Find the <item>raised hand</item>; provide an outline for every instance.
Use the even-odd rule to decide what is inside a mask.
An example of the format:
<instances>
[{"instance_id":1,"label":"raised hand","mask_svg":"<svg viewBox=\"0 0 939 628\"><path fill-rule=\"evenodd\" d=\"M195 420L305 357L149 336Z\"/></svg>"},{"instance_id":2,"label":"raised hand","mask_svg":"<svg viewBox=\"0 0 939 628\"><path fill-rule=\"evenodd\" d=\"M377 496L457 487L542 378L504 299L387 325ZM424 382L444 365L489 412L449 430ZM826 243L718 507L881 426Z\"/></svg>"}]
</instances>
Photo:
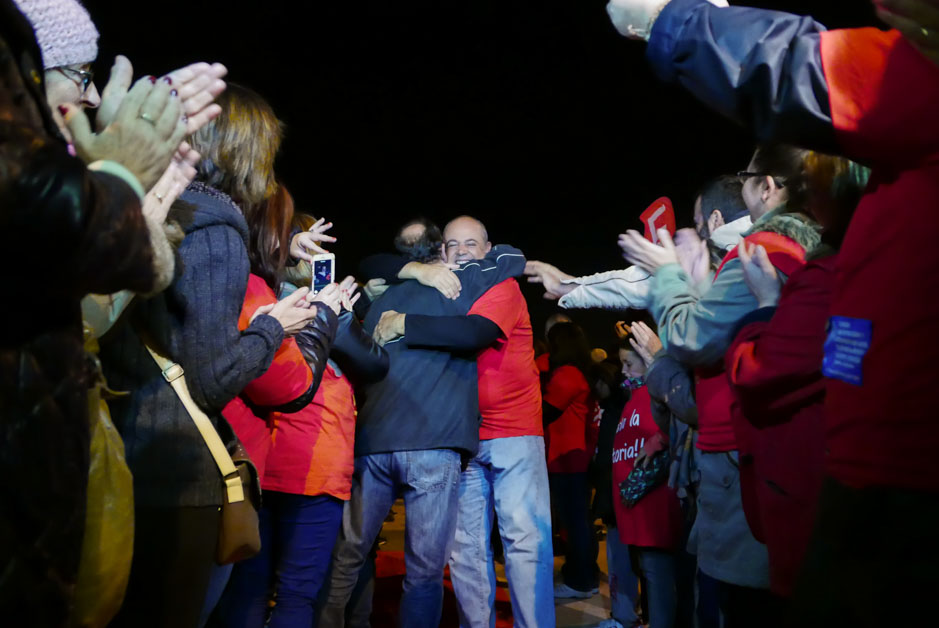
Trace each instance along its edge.
<instances>
[{"instance_id":1,"label":"raised hand","mask_svg":"<svg viewBox=\"0 0 939 628\"><path fill-rule=\"evenodd\" d=\"M640 267L653 274L661 267L671 263L679 263L675 246L667 229L659 229L657 233L660 245L653 244L636 231L630 230L619 236L619 246L623 251L623 255L626 260Z\"/></svg>"},{"instance_id":2,"label":"raised hand","mask_svg":"<svg viewBox=\"0 0 939 628\"><path fill-rule=\"evenodd\" d=\"M745 282L758 301L758 307L765 307L774 306L778 303L782 283L775 268L772 264L765 249L759 245L755 245L742 241L738 247L738 252L743 268Z\"/></svg>"},{"instance_id":3,"label":"raised hand","mask_svg":"<svg viewBox=\"0 0 939 628\"><path fill-rule=\"evenodd\" d=\"M196 175L195 167L201 157L199 153L190 147L189 143L183 142L180 146L163 175L145 196L142 208L144 215L160 224L164 222L172 204L186 188Z\"/></svg>"},{"instance_id":4,"label":"raised hand","mask_svg":"<svg viewBox=\"0 0 939 628\"><path fill-rule=\"evenodd\" d=\"M575 284L565 284L561 282L565 280L573 279L573 276L565 273L554 266L544 262L536 261L528 261L524 270L524 274L528 277L528 283L538 283L543 285L545 290L544 299L556 300L570 292L578 286Z\"/></svg>"},{"instance_id":5,"label":"raised hand","mask_svg":"<svg viewBox=\"0 0 939 628\"><path fill-rule=\"evenodd\" d=\"M630 343L639 355L648 368L654 361L654 357L663 347L659 338L645 323L639 322L634 322L631 327L633 338L630 339Z\"/></svg>"},{"instance_id":6,"label":"raised hand","mask_svg":"<svg viewBox=\"0 0 939 628\"><path fill-rule=\"evenodd\" d=\"M120 163L134 174L145 190L149 190L163 175L186 133L186 125L182 119L179 99L168 83L145 77L134 85L123 100L112 123L98 133L92 133L87 116L81 108L72 104L62 105L58 108L69 130L78 156L88 164L98 160L111 160Z\"/></svg>"},{"instance_id":7,"label":"raised hand","mask_svg":"<svg viewBox=\"0 0 939 628\"><path fill-rule=\"evenodd\" d=\"M358 287L355 278L351 276L347 276L339 285L341 297L341 302L342 308L348 311L353 311L354 304L359 300L361 294L357 293Z\"/></svg>"},{"instance_id":8,"label":"raised hand","mask_svg":"<svg viewBox=\"0 0 939 628\"><path fill-rule=\"evenodd\" d=\"M312 225L308 231L301 232L295 235L291 241L290 248L290 256L295 259L308 261L312 263L313 257L309 252L311 251L317 254L324 254L328 252L319 245L320 242L336 242L336 238L325 234L333 226L332 222L325 222L325 219L321 218Z\"/></svg>"}]
</instances>

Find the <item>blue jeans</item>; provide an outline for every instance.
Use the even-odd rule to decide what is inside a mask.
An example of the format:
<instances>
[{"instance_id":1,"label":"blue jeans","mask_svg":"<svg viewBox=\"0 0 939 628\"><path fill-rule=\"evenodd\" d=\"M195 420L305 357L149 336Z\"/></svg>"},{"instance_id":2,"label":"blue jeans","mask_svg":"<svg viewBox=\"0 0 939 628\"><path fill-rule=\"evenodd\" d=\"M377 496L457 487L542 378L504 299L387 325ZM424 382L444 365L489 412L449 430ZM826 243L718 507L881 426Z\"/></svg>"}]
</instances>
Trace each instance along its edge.
<instances>
[{"instance_id":1,"label":"blue jeans","mask_svg":"<svg viewBox=\"0 0 939 628\"><path fill-rule=\"evenodd\" d=\"M586 473L549 473L549 480L554 508L562 527L567 530L567 547L565 561L561 571L564 583L571 588L583 592L593 590L597 585L598 568L596 562L599 549L590 519L588 502L590 494Z\"/></svg>"},{"instance_id":2,"label":"blue jeans","mask_svg":"<svg viewBox=\"0 0 939 628\"><path fill-rule=\"evenodd\" d=\"M276 592L276 604L270 615L269 628L287 628L295 626L312 626L314 603L324 580L341 521L343 501L328 495L311 496L265 491L259 518L262 546L261 552L253 558L237 563L233 569L229 585L219 606L219 615L225 627L262 628L265 624L271 592Z\"/></svg>"},{"instance_id":3,"label":"blue jeans","mask_svg":"<svg viewBox=\"0 0 939 628\"><path fill-rule=\"evenodd\" d=\"M612 617L628 628L639 624L639 619L635 611L639 597L639 581L632 568L629 546L620 541L617 527L607 527L607 552L608 576L611 604L611 613Z\"/></svg>"},{"instance_id":4,"label":"blue jeans","mask_svg":"<svg viewBox=\"0 0 939 628\"><path fill-rule=\"evenodd\" d=\"M342 525L333 555L333 563L324 605L319 613L318 625L339 628L345 626L345 611L362 567L387 515L399 493L403 494L406 515L405 536L405 559L406 571L399 614L400 628L428 628L439 624L442 612L443 590L443 574L451 549L456 525L461 461L459 452L441 449L373 454L356 458L351 495L343 510Z\"/></svg>"},{"instance_id":5,"label":"blue jeans","mask_svg":"<svg viewBox=\"0 0 939 628\"><path fill-rule=\"evenodd\" d=\"M635 557L646 592L648 603L648 624L650 628L672 628L675 622L677 606L676 579L676 558L674 552L658 549L630 546L630 553Z\"/></svg>"},{"instance_id":6,"label":"blue jeans","mask_svg":"<svg viewBox=\"0 0 939 628\"><path fill-rule=\"evenodd\" d=\"M549 490L543 438L538 435L481 440L477 456L471 460L461 476L456 534L450 561L450 573L457 600L461 627L495 627L496 580L490 535L494 513L497 518L505 555L505 562L515 626L535 628L554 625L553 562Z\"/></svg>"}]
</instances>

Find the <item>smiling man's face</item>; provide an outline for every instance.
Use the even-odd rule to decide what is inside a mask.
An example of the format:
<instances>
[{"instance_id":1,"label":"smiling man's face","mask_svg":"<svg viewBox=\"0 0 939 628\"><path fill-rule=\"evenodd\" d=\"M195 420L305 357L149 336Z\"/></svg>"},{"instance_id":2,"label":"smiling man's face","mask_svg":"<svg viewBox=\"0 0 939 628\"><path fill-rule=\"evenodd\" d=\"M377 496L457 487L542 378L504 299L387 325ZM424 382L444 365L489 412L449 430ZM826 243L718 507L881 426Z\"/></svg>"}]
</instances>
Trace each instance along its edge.
<instances>
[{"instance_id":1,"label":"smiling man's face","mask_svg":"<svg viewBox=\"0 0 939 628\"><path fill-rule=\"evenodd\" d=\"M447 262L461 264L470 261L484 258L491 248L487 233L482 223L470 217L461 217L449 222L444 231L444 239Z\"/></svg>"}]
</instances>

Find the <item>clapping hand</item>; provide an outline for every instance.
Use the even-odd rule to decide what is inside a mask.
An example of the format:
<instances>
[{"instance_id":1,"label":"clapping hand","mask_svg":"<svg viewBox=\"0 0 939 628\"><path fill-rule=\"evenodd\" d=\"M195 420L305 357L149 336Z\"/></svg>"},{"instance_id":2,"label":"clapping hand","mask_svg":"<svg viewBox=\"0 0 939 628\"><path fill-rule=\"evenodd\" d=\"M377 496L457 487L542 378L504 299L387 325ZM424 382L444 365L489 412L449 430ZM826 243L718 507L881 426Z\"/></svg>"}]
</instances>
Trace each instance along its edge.
<instances>
[{"instance_id":1,"label":"clapping hand","mask_svg":"<svg viewBox=\"0 0 939 628\"><path fill-rule=\"evenodd\" d=\"M645 323L639 322L634 322L631 327L633 338L630 338L630 344L636 351L645 364L647 368L651 366L654 361L654 357L663 347L660 339Z\"/></svg>"},{"instance_id":2,"label":"clapping hand","mask_svg":"<svg viewBox=\"0 0 939 628\"><path fill-rule=\"evenodd\" d=\"M538 261L528 261L524 270L524 274L528 276L528 283L539 283L543 285L545 290L544 299L556 300L572 291L577 285L572 283L570 284L561 283L565 280L573 279L573 276L567 274L561 271L556 267L547 263Z\"/></svg>"},{"instance_id":3,"label":"clapping hand","mask_svg":"<svg viewBox=\"0 0 939 628\"><path fill-rule=\"evenodd\" d=\"M338 316L341 310L342 302L342 297L339 285L335 283L330 283L314 295L307 298L310 303L323 305L330 309Z\"/></svg>"},{"instance_id":4,"label":"clapping hand","mask_svg":"<svg viewBox=\"0 0 939 628\"><path fill-rule=\"evenodd\" d=\"M173 156L179 148L188 128L182 118L179 97L168 83L146 77L136 82L121 101L113 121L96 134L92 132L87 116L81 108L70 103L58 106L71 136L77 155L87 164L100 160L110 160L120 163L134 175L145 190L149 190L164 174Z\"/></svg>"},{"instance_id":5,"label":"clapping hand","mask_svg":"<svg viewBox=\"0 0 939 628\"><path fill-rule=\"evenodd\" d=\"M202 156L186 142L182 142L180 146L163 175L147 193L142 206L143 214L158 224L163 223L172 204L194 178L196 174L196 165Z\"/></svg>"},{"instance_id":6,"label":"clapping hand","mask_svg":"<svg viewBox=\"0 0 939 628\"><path fill-rule=\"evenodd\" d=\"M653 244L636 231L630 230L619 236L619 245L623 251L624 258L631 263L639 266L652 274L665 265L679 262L674 243L667 229L658 229L657 234L661 245Z\"/></svg>"},{"instance_id":7,"label":"clapping hand","mask_svg":"<svg viewBox=\"0 0 939 628\"><path fill-rule=\"evenodd\" d=\"M874 0L877 15L883 21L900 32L907 41L935 64L939 66L939 0Z\"/></svg>"},{"instance_id":8,"label":"clapping hand","mask_svg":"<svg viewBox=\"0 0 939 628\"><path fill-rule=\"evenodd\" d=\"M693 229L686 228L677 231L675 239L676 253L679 263L695 284L699 283L707 278L710 267L710 254L707 241L702 239Z\"/></svg>"},{"instance_id":9,"label":"clapping hand","mask_svg":"<svg viewBox=\"0 0 939 628\"><path fill-rule=\"evenodd\" d=\"M266 314L276 319L282 326L285 336L292 336L302 330L317 314L317 308L312 306L306 299L310 288L303 287L274 304L270 304L257 308L249 322L253 322L258 315Z\"/></svg>"},{"instance_id":10,"label":"clapping hand","mask_svg":"<svg viewBox=\"0 0 939 628\"><path fill-rule=\"evenodd\" d=\"M766 251L763 246L750 244L742 240L738 247L738 252L743 268L745 282L757 299L758 307L764 307L775 306L778 302L781 291L781 281L776 270L769 259Z\"/></svg>"},{"instance_id":11,"label":"clapping hand","mask_svg":"<svg viewBox=\"0 0 939 628\"><path fill-rule=\"evenodd\" d=\"M313 263L313 256L309 253L324 254L328 252L318 244L322 242L336 242L336 238L324 233L334 226L332 222L326 222L324 218L320 218L311 226L309 230L301 232L295 235L291 241L290 248L290 256L294 259L307 261Z\"/></svg>"},{"instance_id":12,"label":"clapping hand","mask_svg":"<svg viewBox=\"0 0 939 628\"><path fill-rule=\"evenodd\" d=\"M227 87L222 79L228 72L223 64L197 62L171 72L163 79L169 79L168 83L177 93L183 114L186 118L186 134L190 135L221 113L221 108L212 102ZM132 83L133 69L127 57L118 54L115 58L107 84L102 92L101 103L96 115L97 127L100 132L114 121L118 110Z\"/></svg>"}]
</instances>

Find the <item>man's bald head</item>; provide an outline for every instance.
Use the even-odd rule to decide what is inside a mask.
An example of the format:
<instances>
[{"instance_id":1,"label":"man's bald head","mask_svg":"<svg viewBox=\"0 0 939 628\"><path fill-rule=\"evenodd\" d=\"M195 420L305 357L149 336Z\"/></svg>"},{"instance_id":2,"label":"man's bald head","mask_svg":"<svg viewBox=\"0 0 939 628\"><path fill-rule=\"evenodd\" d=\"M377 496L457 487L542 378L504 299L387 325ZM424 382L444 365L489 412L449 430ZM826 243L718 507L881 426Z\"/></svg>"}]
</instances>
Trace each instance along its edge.
<instances>
[{"instance_id":1,"label":"man's bald head","mask_svg":"<svg viewBox=\"0 0 939 628\"><path fill-rule=\"evenodd\" d=\"M476 259L483 259L491 248L487 231L482 222L470 216L463 215L451 220L445 227L443 234L447 259L448 263L464 263Z\"/></svg>"}]
</instances>

